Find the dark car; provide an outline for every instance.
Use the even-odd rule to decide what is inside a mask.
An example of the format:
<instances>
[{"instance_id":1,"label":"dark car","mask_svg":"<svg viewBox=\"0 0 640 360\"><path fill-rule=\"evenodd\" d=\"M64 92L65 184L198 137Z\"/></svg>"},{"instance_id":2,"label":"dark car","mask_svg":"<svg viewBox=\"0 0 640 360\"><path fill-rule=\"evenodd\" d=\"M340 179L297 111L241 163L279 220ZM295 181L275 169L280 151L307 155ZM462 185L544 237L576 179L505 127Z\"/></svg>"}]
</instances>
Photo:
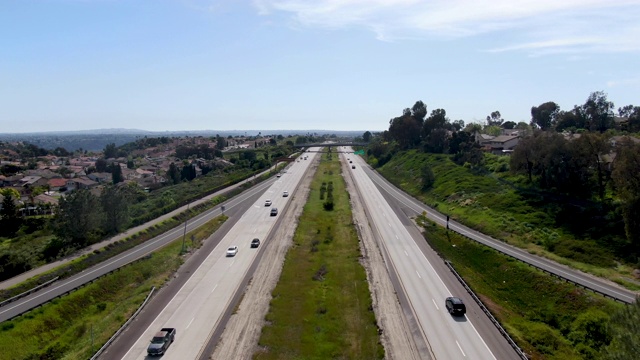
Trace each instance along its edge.
<instances>
[{"instance_id":1,"label":"dark car","mask_svg":"<svg viewBox=\"0 0 640 360\"><path fill-rule=\"evenodd\" d=\"M251 242L251 248L255 248L259 247L260 243L260 240L258 238L254 238Z\"/></svg>"},{"instance_id":2,"label":"dark car","mask_svg":"<svg viewBox=\"0 0 640 360\"><path fill-rule=\"evenodd\" d=\"M355 169L357 167L354 165L352 165L352 169Z\"/></svg>"},{"instance_id":3,"label":"dark car","mask_svg":"<svg viewBox=\"0 0 640 360\"><path fill-rule=\"evenodd\" d=\"M278 212L278 209L274 207L275 208L271 208L270 216L277 216Z\"/></svg>"},{"instance_id":4,"label":"dark car","mask_svg":"<svg viewBox=\"0 0 640 360\"><path fill-rule=\"evenodd\" d=\"M174 340L176 332L176 328L162 328L160 332L156 333L148 347L147 352L149 356L159 355L163 355Z\"/></svg>"},{"instance_id":5,"label":"dark car","mask_svg":"<svg viewBox=\"0 0 640 360\"><path fill-rule=\"evenodd\" d=\"M448 312L452 315L463 316L466 312L466 308L463 302L460 298L456 297L447 297L445 301L445 305L447 309Z\"/></svg>"}]
</instances>

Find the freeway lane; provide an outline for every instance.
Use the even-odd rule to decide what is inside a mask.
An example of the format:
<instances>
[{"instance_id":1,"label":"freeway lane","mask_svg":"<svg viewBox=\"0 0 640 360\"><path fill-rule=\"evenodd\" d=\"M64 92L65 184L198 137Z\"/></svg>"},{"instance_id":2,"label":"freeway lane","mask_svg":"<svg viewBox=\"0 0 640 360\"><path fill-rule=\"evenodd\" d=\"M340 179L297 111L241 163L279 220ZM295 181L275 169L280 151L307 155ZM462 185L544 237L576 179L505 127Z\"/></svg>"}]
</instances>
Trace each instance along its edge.
<instances>
[{"instance_id":1,"label":"freeway lane","mask_svg":"<svg viewBox=\"0 0 640 360\"><path fill-rule=\"evenodd\" d=\"M450 316L444 307L444 299L452 293L433 268L403 223L389 206L380 192L364 171L364 161L358 157L350 157L357 168L351 170L355 181L363 198L372 222L372 226L380 235L383 240L382 245L390 260L390 265L398 275L401 289L406 295L423 336L429 345L431 359L492 359L496 358L467 316L456 318Z\"/></svg>"},{"instance_id":2,"label":"freeway lane","mask_svg":"<svg viewBox=\"0 0 640 360\"><path fill-rule=\"evenodd\" d=\"M633 303L638 293L623 288L612 282L582 272L557 263L551 260L537 256L471 229L457 222L450 220L448 227L452 230L522 261L535 266L562 277L588 288L600 292L625 303ZM364 170L380 190L391 203L396 203L407 216L420 214L426 210L428 218L443 226L446 226L446 216L425 205L397 188L391 184L379 174L365 165Z\"/></svg>"},{"instance_id":3,"label":"freeway lane","mask_svg":"<svg viewBox=\"0 0 640 360\"><path fill-rule=\"evenodd\" d=\"M177 329L176 342L168 349L165 359L195 359L208 355L203 353L209 339L219 326L224 326L222 318L226 310L233 305L232 300L235 294L240 290L240 286L249 274L249 270L257 257L260 250L269 245L269 236L277 220L283 213L291 197L283 197L284 190L295 196L295 189L315 154L305 154L310 160L296 162L288 166L286 172L256 201L252 205L194 272L181 288L154 320L141 334L122 359L142 359L146 357L146 348L153 334L163 327L173 327ZM228 247L234 245L239 247L239 253L233 257L226 257L225 252ZM249 245L254 237L264 240L258 249L251 249ZM270 216L270 207L276 207L279 211L278 216ZM271 206L265 206L265 199L273 200Z\"/></svg>"},{"instance_id":4,"label":"freeway lane","mask_svg":"<svg viewBox=\"0 0 640 360\"><path fill-rule=\"evenodd\" d=\"M67 279L62 280L29 296L6 305L0 308L0 322L5 321L24 312L49 301L83 284L148 254L176 239L182 237L185 226L181 225L105 262L92 267ZM275 180L271 179L257 185L224 203L225 211L233 220L234 211L245 211L238 208L248 198L265 191ZM220 206L199 215L188 222L187 231L191 231L217 216L221 214Z\"/></svg>"}]
</instances>

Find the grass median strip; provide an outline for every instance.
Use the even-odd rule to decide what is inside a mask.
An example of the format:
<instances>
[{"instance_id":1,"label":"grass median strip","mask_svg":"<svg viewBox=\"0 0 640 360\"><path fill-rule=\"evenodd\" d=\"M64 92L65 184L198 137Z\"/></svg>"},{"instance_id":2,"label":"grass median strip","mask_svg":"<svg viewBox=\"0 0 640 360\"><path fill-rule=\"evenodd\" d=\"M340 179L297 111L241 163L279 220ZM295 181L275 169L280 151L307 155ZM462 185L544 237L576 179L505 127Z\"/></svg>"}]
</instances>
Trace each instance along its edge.
<instances>
[{"instance_id":1,"label":"grass median strip","mask_svg":"<svg viewBox=\"0 0 640 360\"><path fill-rule=\"evenodd\" d=\"M365 271L360 262L359 240L353 224L349 200L337 155L329 153L323 155L311 187L310 195L300 219L294 238L294 243L287 254L279 282L273 292L273 296L259 343L261 349L253 355L255 359L319 359L338 358L361 359L380 359L384 357L384 349L380 343L375 316L371 307L371 300Z\"/></svg>"},{"instance_id":2,"label":"grass median strip","mask_svg":"<svg viewBox=\"0 0 640 360\"><path fill-rule=\"evenodd\" d=\"M152 286L161 287L182 264L182 237L148 257L126 266L115 272L105 276L82 288L12 320L0 323L0 360L19 359L86 359L91 357L135 311L147 295ZM188 233L186 237L193 246L197 246L224 223L226 216L218 216L201 227Z\"/></svg>"}]
</instances>

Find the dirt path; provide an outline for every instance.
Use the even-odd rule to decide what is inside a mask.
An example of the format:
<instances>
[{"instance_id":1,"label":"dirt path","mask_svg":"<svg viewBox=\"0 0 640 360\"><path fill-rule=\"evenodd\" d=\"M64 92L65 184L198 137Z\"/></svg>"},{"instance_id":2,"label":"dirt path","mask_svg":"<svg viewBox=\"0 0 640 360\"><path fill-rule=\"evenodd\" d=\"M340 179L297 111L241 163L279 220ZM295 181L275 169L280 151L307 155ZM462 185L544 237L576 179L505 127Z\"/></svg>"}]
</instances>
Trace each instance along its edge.
<instances>
[{"instance_id":1,"label":"dirt path","mask_svg":"<svg viewBox=\"0 0 640 360\"><path fill-rule=\"evenodd\" d=\"M297 226L297 221L307 200L311 181L317 168L318 157L304 176L284 216L295 221L283 221L275 233L251 281L237 310L231 317L216 349L210 359L251 359L254 353L260 350L258 344L265 317L268 311L272 291L278 282L286 253L290 245ZM350 175L347 165L343 164L343 172L351 198L354 222L361 239L362 262L367 272L374 310L378 324L381 330L381 342L385 348L387 359L420 359L390 279L381 253L378 247Z\"/></svg>"}]
</instances>

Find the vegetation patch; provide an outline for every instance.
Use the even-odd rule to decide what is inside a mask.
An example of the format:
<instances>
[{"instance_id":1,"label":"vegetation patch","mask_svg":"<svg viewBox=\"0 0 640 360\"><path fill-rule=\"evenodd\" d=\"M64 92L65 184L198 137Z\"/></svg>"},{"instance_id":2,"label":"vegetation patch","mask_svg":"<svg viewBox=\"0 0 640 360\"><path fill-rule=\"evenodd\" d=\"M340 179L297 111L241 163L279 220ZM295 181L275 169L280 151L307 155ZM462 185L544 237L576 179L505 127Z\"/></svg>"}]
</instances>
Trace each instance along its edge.
<instances>
[{"instance_id":1,"label":"vegetation patch","mask_svg":"<svg viewBox=\"0 0 640 360\"><path fill-rule=\"evenodd\" d=\"M324 154L311 186L311 192L294 237L294 243L287 254L279 282L273 292L273 296L259 343L260 350L253 355L255 359L384 359L384 349L380 343L375 316L371 307L371 299L365 272L360 262L359 240L353 226L349 200L344 181L341 176L339 162L329 154ZM325 205L329 192L332 199L333 208L327 209ZM323 200L320 192L325 192Z\"/></svg>"},{"instance_id":2,"label":"vegetation patch","mask_svg":"<svg viewBox=\"0 0 640 360\"><path fill-rule=\"evenodd\" d=\"M89 359L137 309L153 286L161 287L182 264L181 248L182 241L175 241L166 247L144 258L103 277L68 295L54 300L34 310L14 319L4 322L0 328L0 360L27 359ZM213 219L198 229L187 234L188 238L198 243L217 230L227 218L222 216Z\"/></svg>"},{"instance_id":3,"label":"vegetation patch","mask_svg":"<svg viewBox=\"0 0 640 360\"><path fill-rule=\"evenodd\" d=\"M385 178L438 211L472 228L517 246L565 263L581 270L609 278L633 289L640 289L639 285L619 280L628 278L629 267L615 267L617 257L625 242L620 221L608 221L616 217L594 203L524 187L522 176L503 171L506 162L505 157L485 154L485 165L481 168L471 168L459 165L451 160L451 155L425 153L415 150L396 153L387 163L378 170ZM424 190L421 169L428 166L436 177L429 189Z\"/></svg>"},{"instance_id":4,"label":"vegetation patch","mask_svg":"<svg viewBox=\"0 0 640 360\"><path fill-rule=\"evenodd\" d=\"M610 315L624 310L626 306L600 296L548 275L536 269L440 227L422 218L418 220L424 224L425 237L430 245L445 259L450 260L455 268L520 346L533 359L602 359L612 339L609 329Z\"/></svg>"}]
</instances>

